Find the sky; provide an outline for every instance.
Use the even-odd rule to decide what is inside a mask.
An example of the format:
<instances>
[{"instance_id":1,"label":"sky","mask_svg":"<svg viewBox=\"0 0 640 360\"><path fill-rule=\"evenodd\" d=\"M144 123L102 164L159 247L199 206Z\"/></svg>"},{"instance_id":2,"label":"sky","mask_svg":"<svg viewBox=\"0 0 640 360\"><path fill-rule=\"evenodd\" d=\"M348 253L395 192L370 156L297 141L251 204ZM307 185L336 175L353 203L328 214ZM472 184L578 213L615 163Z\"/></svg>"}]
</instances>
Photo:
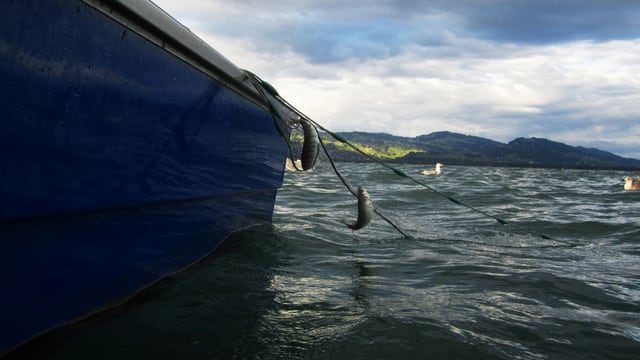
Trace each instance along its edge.
<instances>
[{"instance_id":1,"label":"sky","mask_svg":"<svg viewBox=\"0 0 640 360\"><path fill-rule=\"evenodd\" d=\"M332 131L367 131L412 137L437 131L447 131L483 137L506 143L518 137L540 137L576 146L592 147L640 160L640 0L361 0L293 0L275 1L253 0L152 0L158 5L239 67L251 71L272 84L285 99L311 118Z\"/></svg>"}]
</instances>

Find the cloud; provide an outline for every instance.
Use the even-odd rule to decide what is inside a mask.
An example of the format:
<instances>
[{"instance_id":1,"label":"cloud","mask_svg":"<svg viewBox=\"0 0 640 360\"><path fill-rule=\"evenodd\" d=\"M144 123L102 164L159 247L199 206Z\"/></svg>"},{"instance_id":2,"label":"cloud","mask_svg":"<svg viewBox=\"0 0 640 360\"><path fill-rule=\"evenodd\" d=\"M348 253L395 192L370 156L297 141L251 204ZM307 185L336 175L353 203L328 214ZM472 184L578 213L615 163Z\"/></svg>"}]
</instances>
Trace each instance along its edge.
<instances>
[{"instance_id":1,"label":"cloud","mask_svg":"<svg viewBox=\"0 0 640 360\"><path fill-rule=\"evenodd\" d=\"M254 0L229 2L217 0L204 2L192 0L174 2L156 1L166 7L181 21L189 23L201 32L240 39L265 52L273 52L283 48L296 53L312 63L340 62L353 58L363 59L393 57L413 46L429 47L434 55L443 54L442 50L460 46L460 39L479 39L496 43L530 44L541 45L583 40L602 41L637 39L640 25L640 8L635 1L551 0L529 1L493 0L483 1L402 1L378 0L363 2L336 0L267 2Z\"/></svg>"},{"instance_id":2,"label":"cloud","mask_svg":"<svg viewBox=\"0 0 640 360\"><path fill-rule=\"evenodd\" d=\"M239 66L250 69L277 87L281 94L302 111L334 131L361 130L412 136L445 130L486 137L505 142L517 137L538 136L574 145L595 146L625 156L640 158L638 116L640 108L640 8L635 1L550 1L416 1L382 0L360 2L345 0L286 1L273 4L262 1L180 1L158 0L170 13Z\"/></svg>"},{"instance_id":3,"label":"cloud","mask_svg":"<svg viewBox=\"0 0 640 360\"><path fill-rule=\"evenodd\" d=\"M332 76L321 79L305 78L305 73L314 73L313 67L306 68L304 72L295 75L297 81L273 79L274 84L283 84L281 92L293 102L310 110L320 121L337 130L363 129L387 132L399 135L412 136L440 130L448 130L488 137L500 141L508 141L519 136L536 136L588 147L596 138L633 145L639 134L631 131L640 113L640 77L627 64L640 64L640 42L617 41L605 43L580 42L565 46L552 46L509 48L510 56L497 59L491 58L430 59L421 57L418 53L408 53L386 59L379 59L331 67ZM638 149L623 153L629 156L638 156Z\"/></svg>"},{"instance_id":4,"label":"cloud","mask_svg":"<svg viewBox=\"0 0 640 360\"><path fill-rule=\"evenodd\" d=\"M584 40L603 41L638 38L637 28L640 24L640 9L636 1L560 0L521 1L497 0L497 1L464 1L454 11L466 14L465 29L475 36L501 42L512 42L522 44L548 44Z\"/></svg>"}]
</instances>

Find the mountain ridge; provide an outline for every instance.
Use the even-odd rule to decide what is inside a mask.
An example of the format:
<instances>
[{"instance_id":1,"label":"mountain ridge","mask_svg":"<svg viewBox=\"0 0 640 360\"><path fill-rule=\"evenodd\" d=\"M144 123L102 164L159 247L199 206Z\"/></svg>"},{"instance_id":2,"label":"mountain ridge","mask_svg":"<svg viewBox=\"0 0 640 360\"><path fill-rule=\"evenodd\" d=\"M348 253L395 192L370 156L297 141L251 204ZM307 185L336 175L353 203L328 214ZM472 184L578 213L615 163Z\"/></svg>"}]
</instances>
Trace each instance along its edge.
<instances>
[{"instance_id":1,"label":"mountain ridge","mask_svg":"<svg viewBox=\"0 0 640 360\"><path fill-rule=\"evenodd\" d=\"M382 133L373 133L358 131L336 133L337 134L371 155L386 161L395 163L428 164L439 162L452 165L497 166L555 168L598 169L640 170L640 160L622 157L600 149L569 145L543 138L533 137L528 138L520 137L505 143L477 136L460 134L448 131L440 131L414 137L405 137ZM323 141L332 158L336 161L362 162L371 160L344 144L334 140L327 134L321 133ZM294 147L300 149L302 137L292 137Z\"/></svg>"}]
</instances>

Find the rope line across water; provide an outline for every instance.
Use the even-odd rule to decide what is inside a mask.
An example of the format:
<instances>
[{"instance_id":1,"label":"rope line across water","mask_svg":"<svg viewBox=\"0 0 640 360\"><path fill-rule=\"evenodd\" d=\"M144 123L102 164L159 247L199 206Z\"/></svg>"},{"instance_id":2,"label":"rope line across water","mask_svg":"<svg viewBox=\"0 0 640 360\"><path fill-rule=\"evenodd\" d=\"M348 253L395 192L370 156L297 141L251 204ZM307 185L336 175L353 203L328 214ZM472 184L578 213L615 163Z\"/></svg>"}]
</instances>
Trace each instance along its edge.
<instances>
[{"instance_id":1,"label":"rope line across water","mask_svg":"<svg viewBox=\"0 0 640 360\"><path fill-rule=\"evenodd\" d=\"M491 214L466 203L458 198L444 193L421 181L407 174L403 171L367 153L340 135L326 128L309 117L294 107L279 95L275 88L252 73L245 70L245 72L267 103L272 112L274 119L281 124L285 121L280 112L269 97L264 93L266 92L283 105L295 112L298 116L312 124L318 129L322 130L338 141L350 147L357 152L371 160L392 171L397 175L405 178L436 194L444 197L456 204L462 206L493 220L503 225L510 225L517 228L516 224L510 222L500 217ZM329 160L336 174L353 195L358 197L352 186L340 175L321 138L318 136L323 149ZM553 238L546 234L524 230L543 239L561 242L567 245L574 246L573 244ZM408 237L405 233L376 210L377 214L390 224L405 237ZM292 151L289 139L281 129L279 124L278 129L285 140L291 156Z\"/></svg>"}]
</instances>

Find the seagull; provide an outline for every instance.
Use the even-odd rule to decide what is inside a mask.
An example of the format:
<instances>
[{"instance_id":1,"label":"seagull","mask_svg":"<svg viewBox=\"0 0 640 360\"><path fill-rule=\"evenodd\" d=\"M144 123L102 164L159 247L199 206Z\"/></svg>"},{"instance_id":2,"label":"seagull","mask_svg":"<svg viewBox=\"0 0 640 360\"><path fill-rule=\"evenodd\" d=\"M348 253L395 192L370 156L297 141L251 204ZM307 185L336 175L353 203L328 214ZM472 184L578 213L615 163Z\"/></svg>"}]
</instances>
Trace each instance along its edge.
<instances>
[{"instance_id":1,"label":"seagull","mask_svg":"<svg viewBox=\"0 0 640 360\"><path fill-rule=\"evenodd\" d=\"M435 170L422 170L421 173L425 175L434 175L432 174L439 175L441 172L441 166L445 166L444 165L440 163L436 163L435 168Z\"/></svg>"},{"instance_id":2,"label":"seagull","mask_svg":"<svg viewBox=\"0 0 640 360\"><path fill-rule=\"evenodd\" d=\"M624 190L640 190L640 181L639 181L628 176L624 178L625 183L624 186Z\"/></svg>"}]
</instances>

